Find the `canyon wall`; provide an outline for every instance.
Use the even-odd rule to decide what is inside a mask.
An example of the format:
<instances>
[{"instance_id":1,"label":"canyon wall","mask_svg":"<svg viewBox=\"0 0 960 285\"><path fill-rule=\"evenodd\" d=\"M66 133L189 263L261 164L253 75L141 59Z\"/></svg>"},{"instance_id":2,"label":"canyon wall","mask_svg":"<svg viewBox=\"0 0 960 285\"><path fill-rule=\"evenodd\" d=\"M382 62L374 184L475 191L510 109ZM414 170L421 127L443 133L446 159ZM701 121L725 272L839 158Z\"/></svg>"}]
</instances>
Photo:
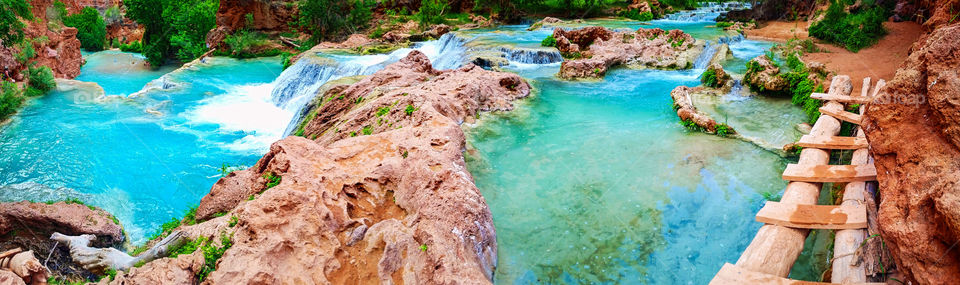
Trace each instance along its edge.
<instances>
[{"instance_id":1,"label":"canyon wall","mask_svg":"<svg viewBox=\"0 0 960 285\"><path fill-rule=\"evenodd\" d=\"M879 217L883 240L893 254L899 270L920 284L945 284L960 280L960 186L960 74L960 24L944 25L944 19L934 18L924 25L929 31L914 45L909 56L875 102L868 105L863 124L878 172L880 204ZM944 14L941 8L934 15Z\"/></svg>"},{"instance_id":2,"label":"canyon wall","mask_svg":"<svg viewBox=\"0 0 960 285\"><path fill-rule=\"evenodd\" d=\"M220 5L216 17L216 27L208 33L206 43L211 47L218 45L226 36L241 28L246 28L258 31L271 32L286 32L296 27L289 25L295 22L297 13L297 0L220 0ZM253 17L252 26L248 26L247 19L248 14Z\"/></svg>"}]
</instances>

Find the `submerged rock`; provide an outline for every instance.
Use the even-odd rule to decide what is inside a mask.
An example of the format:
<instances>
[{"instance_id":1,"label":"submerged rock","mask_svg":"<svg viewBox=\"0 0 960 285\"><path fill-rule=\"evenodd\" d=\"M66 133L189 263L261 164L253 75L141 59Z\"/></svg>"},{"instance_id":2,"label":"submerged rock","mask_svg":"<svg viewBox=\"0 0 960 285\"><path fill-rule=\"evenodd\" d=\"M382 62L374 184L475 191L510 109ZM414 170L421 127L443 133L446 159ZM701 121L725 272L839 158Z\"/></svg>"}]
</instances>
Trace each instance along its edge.
<instances>
[{"instance_id":1,"label":"submerged rock","mask_svg":"<svg viewBox=\"0 0 960 285\"><path fill-rule=\"evenodd\" d=\"M692 93L704 91L702 87L697 87L693 88L685 86L679 86L671 91L671 97L673 101L673 107L676 111L678 116L686 127L693 127L686 124L693 124L700 129L708 133L718 134L724 136L731 134L735 134L734 130L727 125L717 124L715 120L705 113L697 109L693 103ZM717 132L720 125L723 125L720 128L722 133Z\"/></svg>"},{"instance_id":2,"label":"submerged rock","mask_svg":"<svg viewBox=\"0 0 960 285\"><path fill-rule=\"evenodd\" d=\"M634 32L612 31L603 27L588 27L580 29L567 31L559 28L555 29L553 35L556 40L556 45L560 52L573 59L563 62L559 74L560 78L595 78L602 77L611 66L624 65L633 68L647 68L680 69L692 67L693 62L703 48L704 42L695 40L692 36L679 30L672 30L668 32L658 28L650 29L641 28Z\"/></svg>"},{"instance_id":3,"label":"submerged rock","mask_svg":"<svg viewBox=\"0 0 960 285\"><path fill-rule=\"evenodd\" d=\"M877 168L880 195L879 218L883 240L893 254L899 270L920 284L945 284L960 280L960 252L954 246L960 234L960 99L960 78L957 73L960 68L960 25L955 24L935 30L914 45L912 52L891 81L880 91L877 99L867 106L863 124Z\"/></svg>"},{"instance_id":4,"label":"submerged rock","mask_svg":"<svg viewBox=\"0 0 960 285\"><path fill-rule=\"evenodd\" d=\"M466 168L463 153L466 143L460 123L472 119L481 111L512 110L512 101L529 95L530 86L516 74L488 71L472 65L453 70L435 70L424 54L414 50L407 57L353 84L328 88L319 98L320 105L304 125L303 137L291 136L273 144L269 152L252 168L232 173L219 181L199 205L197 219L205 221L193 226L181 226L180 230L193 238L231 237L232 244L205 280L215 284L243 284L259 282L269 284L304 283L359 284L391 283L416 284L485 284L491 282L497 259L496 236L490 211ZM160 259L120 275L113 283L135 280L146 282L161 280L167 284L192 284L204 260L199 252L189 255Z\"/></svg>"}]
</instances>

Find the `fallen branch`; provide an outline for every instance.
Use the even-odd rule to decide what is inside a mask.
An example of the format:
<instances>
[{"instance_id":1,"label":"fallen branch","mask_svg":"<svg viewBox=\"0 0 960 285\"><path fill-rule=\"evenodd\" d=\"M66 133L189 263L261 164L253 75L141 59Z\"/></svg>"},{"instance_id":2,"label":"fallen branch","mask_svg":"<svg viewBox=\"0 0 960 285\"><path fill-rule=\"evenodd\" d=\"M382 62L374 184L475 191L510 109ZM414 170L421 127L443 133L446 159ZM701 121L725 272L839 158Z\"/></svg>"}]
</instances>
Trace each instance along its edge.
<instances>
[{"instance_id":1,"label":"fallen branch","mask_svg":"<svg viewBox=\"0 0 960 285\"><path fill-rule=\"evenodd\" d=\"M279 38L282 43L286 44L298 49L301 47L298 43L297 45L292 39L290 39L282 36Z\"/></svg>"},{"instance_id":2,"label":"fallen branch","mask_svg":"<svg viewBox=\"0 0 960 285\"><path fill-rule=\"evenodd\" d=\"M7 251L0 254L0 270L7 270L11 271L22 279L24 283L33 285L40 284L46 284L47 278L46 268L44 267L34 255L32 251L23 251L19 248Z\"/></svg>"},{"instance_id":3,"label":"fallen branch","mask_svg":"<svg viewBox=\"0 0 960 285\"><path fill-rule=\"evenodd\" d=\"M88 246L96 237L92 235L69 236L58 233L54 233L51 237L52 240L69 245L71 258L85 269L97 273L104 273L107 269L122 270L126 270L139 263L145 263L160 258L168 256L171 250L178 248L186 242L186 236L180 231L175 231L159 242L150 249L136 257L133 257L126 253L113 248L95 248Z\"/></svg>"}]
</instances>

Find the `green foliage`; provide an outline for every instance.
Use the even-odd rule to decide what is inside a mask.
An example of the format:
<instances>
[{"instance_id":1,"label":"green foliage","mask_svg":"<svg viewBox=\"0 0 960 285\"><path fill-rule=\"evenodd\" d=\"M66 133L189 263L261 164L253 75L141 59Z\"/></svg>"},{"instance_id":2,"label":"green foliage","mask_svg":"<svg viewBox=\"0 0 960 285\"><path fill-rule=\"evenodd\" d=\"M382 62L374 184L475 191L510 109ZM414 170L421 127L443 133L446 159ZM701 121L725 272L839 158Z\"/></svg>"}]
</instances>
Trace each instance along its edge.
<instances>
[{"instance_id":1,"label":"green foliage","mask_svg":"<svg viewBox=\"0 0 960 285\"><path fill-rule=\"evenodd\" d=\"M375 4L375 1L367 0L353 0L353 5L347 0L301 0L298 4L298 14L296 18L296 23L301 29L311 33L311 42L318 42L325 40L339 37L349 32L353 32L359 29L365 28L372 17L371 10Z\"/></svg>"},{"instance_id":2,"label":"green foliage","mask_svg":"<svg viewBox=\"0 0 960 285\"><path fill-rule=\"evenodd\" d=\"M754 73L759 72L763 70L763 68L758 62L754 60L751 60L746 63L747 73Z\"/></svg>"},{"instance_id":3,"label":"green foliage","mask_svg":"<svg viewBox=\"0 0 960 285\"><path fill-rule=\"evenodd\" d=\"M413 16L418 21L421 28L425 28L433 24L439 24L444 23L444 13L448 5L446 1L442 0L421 0L421 4L420 8Z\"/></svg>"},{"instance_id":4,"label":"green foliage","mask_svg":"<svg viewBox=\"0 0 960 285\"><path fill-rule=\"evenodd\" d=\"M265 190L268 189L272 188L280 184L282 177L278 175L276 175L272 172L268 172L263 175L263 176L267 181L265 185L266 186Z\"/></svg>"},{"instance_id":5,"label":"green foliage","mask_svg":"<svg viewBox=\"0 0 960 285\"><path fill-rule=\"evenodd\" d=\"M122 22L123 18L120 10L118 6L115 5L110 7L103 12L103 18L107 25L118 23Z\"/></svg>"},{"instance_id":6,"label":"green foliage","mask_svg":"<svg viewBox=\"0 0 960 285\"><path fill-rule=\"evenodd\" d=\"M551 34L541 41L541 46L548 47L555 47L556 45L556 41L555 37Z\"/></svg>"},{"instance_id":7,"label":"green foliage","mask_svg":"<svg viewBox=\"0 0 960 285\"><path fill-rule=\"evenodd\" d=\"M408 157L409 154L408 151L404 151L401 155L402 155L402 159L403 157L404 159Z\"/></svg>"},{"instance_id":8,"label":"green foliage","mask_svg":"<svg viewBox=\"0 0 960 285\"><path fill-rule=\"evenodd\" d=\"M32 66L28 68L29 86L38 90L41 91L41 94L52 90L56 88L56 82L52 71L49 67L45 66Z\"/></svg>"},{"instance_id":9,"label":"green foliage","mask_svg":"<svg viewBox=\"0 0 960 285\"><path fill-rule=\"evenodd\" d=\"M208 241L206 237L201 237L195 240L191 240L186 242L179 247L170 251L169 258L176 258L180 255L191 254L199 248Z\"/></svg>"},{"instance_id":10,"label":"green foliage","mask_svg":"<svg viewBox=\"0 0 960 285\"><path fill-rule=\"evenodd\" d=\"M372 126L370 125L366 125L368 126L364 126L361 131L363 135L371 135L373 132Z\"/></svg>"},{"instance_id":11,"label":"green foliage","mask_svg":"<svg viewBox=\"0 0 960 285\"><path fill-rule=\"evenodd\" d=\"M730 134L732 133L732 128L725 124L721 123L722 124L717 124L715 127L716 132L714 133L718 136L722 137L726 137Z\"/></svg>"},{"instance_id":12,"label":"green foliage","mask_svg":"<svg viewBox=\"0 0 960 285\"><path fill-rule=\"evenodd\" d=\"M236 226L238 224L239 220L237 216L231 216L231 217L228 224L231 228Z\"/></svg>"},{"instance_id":13,"label":"green foliage","mask_svg":"<svg viewBox=\"0 0 960 285\"><path fill-rule=\"evenodd\" d=\"M782 196L783 195L778 193L772 192L762 192L761 194L764 199L768 201L771 201L778 202L781 200Z\"/></svg>"},{"instance_id":14,"label":"green foliage","mask_svg":"<svg viewBox=\"0 0 960 285\"><path fill-rule=\"evenodd\" d=\"M377 117L381 117L389 113L390 112L390 108L389 106L386 106L378 108L375 114Z\"/></svg>"},{"instance_id":15,"label":"green foliage","mask_svg":"<svg viewBox=\"0 0 960 285\"><path fill-rule=\"evenodd\" d=\"M244 168L245 167L237 165L233 165L226 163L222 163L221 167L218 169L220 173L220 178L225 177L231 173L235 171L240 170Z\"/></svg>"},{"instance_id":16,"label":"green foliage","mask_svg":"<svg viewBox=\"0 0 960 285\"><path fill-rule=\"evenodd\" d=\"M288 52L283 52L281 53L281 57L282 69L284 70L291 66L292 64L292 59L294 55L292 53Z\"/></svg>"},{"instance_id":17,"label":"green foliage","mask_svg":"<svg viewBox=\"0 0 960 285\"><path fill-rule=\"evenodd\" d=\"M194 225L197 223L196 216L197 206L194 206L188 210L183 219L183 224L188 225Z\"/></svg>"},{"instance_id":18,"label":"green foliage","mask_svg":"<svg viewBox=\"0 0 960 285\"><path fill-rule=\"evenodd\" d=\"M29 59L33 58L36 54L33 46L29 40L26 40L16 45L20 50L15 56L17 60L21 65L25 65Z\"/></svg>"},{"instance_id":19,"label":"green foliage","mask_svg":"<svg viewBox=\"0 0 960 285\"><path fill-rule=\"evenodd\" d=\"M25 20L32 20L33 16L30 10L30 6L27 0L0 0L0 28L0 39L6 46L12 46L12 44L20 42L24 38L23 29L26 26L18 18L22 18Z\"/></svg>"},{"instance_id":20,"label":"green foliage","mask_svg":"<svg viewBox=\"0 0 960 285\"><path fill-rule=\"evenodd\" d=\"M415 108L413 105L409 104L408 104L404 110L404 113L408 116L412 115L415 111L419 110L419 108Z\"/></svg>"},{"instance_id":21,"label":"green foliage","mask_svg":"<svg viewBox=\"0 0 960 285\"><path fill-rule=\"evenodd\" d=\"M681 120L680 123L683 127L687 129L692 131L696 131L701 132L699 131L704 131L704 129L698 125L692 120Z\"/></svg>"},{"instance_id":22,"label":"green foliage","mask_svg":"<svg viewBox=\"0 0 960 285\"><path fill-rule=\"evenodd\" d=\"M680 10L691 10L700 7L697 0L659 0L661 7L669 6L675 9Z\"/></svg>"},{"instance_id":23,"label":"green foliage","mask_svg":"<svg viewBox=\"0 0 960 285\"><path fill-rule=\"evenodd\" d=\"M275 49L262 50L262 47L270 45L270 41L266 35L262 33L253 31L249 31L245 29L241 29L224 38L223 42L227 47L229 52L229 56L237 58L251 58L265 56L275 56L282 53L279 50ZM287 59L288 63L289 65L289 59Z\"/></svg>"},{"instance_id":24,"label":"green foliage","mask_svg":"<svg viewBox=\"0 0 960 285\"><path fill-rule=\"evenodd\" d=\"M105 270L105 274L104 278L108 278L110 279L107 279L111 281L115 279L117 274L118 274L117 270L113 269L114 268L110 268Z\"/></svg>"},{"instance_id":25,"label":"green foliage","mask_svg":"<svg viewBox=\"0 0 960 285\"><path fill-rule=\"evenodd\" d=\"M141 41L137 41L127 44L120 43L118 48L122 51L127 52L136 52L138 53L142 52L142 46Z\"/></svg>"},{"instance_id":26,"label":"green foliage","mask_svg":"<svg viewBox=\"0 0 960 285\"><path fill-rule=\"evenodd\" d=\"M701 78L701 82L706 86L711 87L717 87L718 85L718 80L716 76L715 71L712 69L708 69L702 74Z\"/></svg>"},{"instance_id":27,"label":"green foliage","mask_svg":"<svg viewBox=\"0 0 960 285\"><path fill-rule=\"evenodd\" d=\"M106 24L100 13L94 7L85 7L77 14L67 16L63 18L64 25L78 29L77 37L80 41L83 48L89 51L96 51L103 50L106 40Z\"/></svg>"},{"instance_id":28,"label":"green foliage","mask_svg":"<svg viewBox=\"0 0 960 285\"><path fill-rule=\"evenodd\" d=\"M218 247L213 245L212 242L205 242L201 248L204 255L204 264L200 271L196 273L197 280L202 283L205 278L216 269L217 263L223 255L232 245L232 235L221 234L221 245Z\"/></svg>"},{"instance_id":29,"label":"green foliage","mask_svg":"<svg viewBox=\"0 0 960 285\"><path fill-rule=\"evenodd\" d=\"M786 64L787 67L793 70L799 71L803 71L806 69L804 64L803 63L796 54L792 54L787 57Z\"/></svg>"},{"instance_id":30,"label":"green foliage","mask_svg":"<svg viewBox=\"0 0 960 285\"><path fill-rule=\"evenodd\" d=\"M424 252L426 252L428 250L428 246L425 244L421 244L423 245L420 245L419 249Z\"/></svg>"},{"instance_id":31,"label":"green foliage","mask_svg":"<svg viewBox=\"0 0 960 285\"><path fill-rule=\"evenodd\" d=\"M717 28L725 28L730 27L734 25L734 22L730 22L720 21L721 22L717 22L716 25Z\"/></svg>"},{"instance_id":32,"label":"green foliage","mask_svg":"<svg viewBox=\"0 0 960 285\"><path fill-rule=\"evenodd\" d=\"M801 107L808 118L808 122L813 123L820 117L819 107L823 105L821 101L809 97L814 92L821 92L823 87L818 85L812 80L804 65L795 54L787 57L787 67L792 69L788 72L777 75L786 81L789 87L784 90L791 98L792 103Z\"/></svg>"},{"instance_id":33,"label":"green foliage","mask_svg":"<svg viewBox=\"0 0 960 285\"><path fill-rule=\"evenodd\" d=\"M880 37L884 36L886 32L882 24L887 19L887 13L883 7L875 6L862 8L855 12L848 14L845 10L845 4L835 0L827 10L826 14L822 20L810 26L809 31L811 36L836 44L840 45L851 51L856 52L877 42Z\"/></svg>"},{"instance_id":34,"label":"green foliage","mask_svg":"<svg viewBox=\"0 0 960 285\"><path fill-rule=\"evenodd\" d=\"M218 0L128 0L123 2L126 7L126 16L144 26L143 41L141 51L152 67L157 68L163 64L168 56L175 55L182 60L187 60L195 58L206 52L205 41L206 34L215 26L215 14L219 6Z\"/></svg>"},{"instance_id":35,"label":"green foliage","mask_svg":"<svg viewBox=\"0 0 960 285\"><path fill-rule=\"evenodd\" d=\"M626 10L620 12L619 16L638 21L649 21L653 20L654 16L650 11L640 12L639 13L639 9L634 9L630 10Z\"/></svg>"}]
</instances>

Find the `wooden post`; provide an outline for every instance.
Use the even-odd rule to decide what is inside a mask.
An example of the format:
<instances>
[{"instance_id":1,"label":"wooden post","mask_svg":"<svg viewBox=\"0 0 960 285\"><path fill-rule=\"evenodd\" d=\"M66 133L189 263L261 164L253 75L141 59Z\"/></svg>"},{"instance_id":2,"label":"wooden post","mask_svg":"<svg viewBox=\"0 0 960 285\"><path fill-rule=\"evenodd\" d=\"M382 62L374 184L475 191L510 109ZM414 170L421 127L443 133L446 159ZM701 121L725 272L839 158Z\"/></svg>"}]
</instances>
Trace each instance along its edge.
<instances>
[{"instance_id":1,"label":"wooden post","mask_svg":"<svg viewBox=\"0 0 960 285\"><path fill-rule=\"evenodd\" d=\"M744 269L784 277L788 276L802 249L809 230L803 229L797 229L774 225L763 225L750 244L741 255L736 265ZM805 204L816 205L822 183L790 182L787 186L780 202L784 203ZM840 129L840 121L830 116L820 116L812 128L811 136L828 138L837 135ZM801 152L798 164L803 165L825 165L829 163L829 152L824 150L812 148L805 148ZM829 93L840 95L849 95L853 89L848 76L840 75L834 77ZM825 106L841 105L835 102L827 102Z\"/></svg>"},{"instance_id":2,"label":"wooden post","mask_svg":"<svg viewBox=\"0 0 960 285\"><path fill-rule=\"evenodd\" d=\"M831 283L862 283L866 282L866 272L862 258L857 250L866 238L866 231L863 229L836 230L834 248L834 257L832 265ZM865 191L866 182L851 182L846 185L841 206L852 205L864 205ZM855 150L852 157L851 165L861 165L868 164L868 151L866 148ZM861 129L856 136L863 137L864 135Z\"/></svg>"}]
</instances>

